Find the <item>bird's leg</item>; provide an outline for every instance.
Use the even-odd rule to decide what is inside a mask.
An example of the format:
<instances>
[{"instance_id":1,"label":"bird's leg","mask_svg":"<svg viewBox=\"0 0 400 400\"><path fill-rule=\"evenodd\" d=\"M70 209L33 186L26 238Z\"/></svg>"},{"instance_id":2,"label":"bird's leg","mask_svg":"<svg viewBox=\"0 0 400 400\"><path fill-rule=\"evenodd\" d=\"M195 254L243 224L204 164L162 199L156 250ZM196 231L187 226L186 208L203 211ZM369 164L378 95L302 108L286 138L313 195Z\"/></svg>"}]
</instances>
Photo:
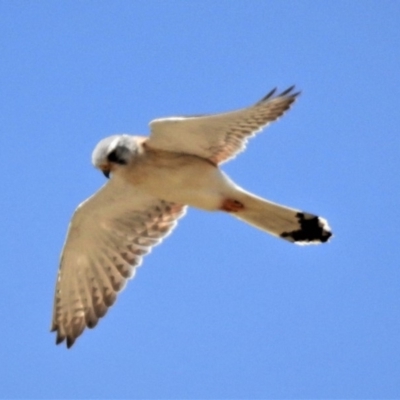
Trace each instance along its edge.
<instances>
[{"instance_id":1,"label":"bird's leg","mask_svg":"<svg viewBox=\"0 0 400 400\"><path fill-rule=\"evenodd\" d=\"M221 209L222 210L228 212L237 212L243 209L244 207L244 205L240 202L236 200L232 199L225 199L223 203Z\"/></svg>"}]
</instances>

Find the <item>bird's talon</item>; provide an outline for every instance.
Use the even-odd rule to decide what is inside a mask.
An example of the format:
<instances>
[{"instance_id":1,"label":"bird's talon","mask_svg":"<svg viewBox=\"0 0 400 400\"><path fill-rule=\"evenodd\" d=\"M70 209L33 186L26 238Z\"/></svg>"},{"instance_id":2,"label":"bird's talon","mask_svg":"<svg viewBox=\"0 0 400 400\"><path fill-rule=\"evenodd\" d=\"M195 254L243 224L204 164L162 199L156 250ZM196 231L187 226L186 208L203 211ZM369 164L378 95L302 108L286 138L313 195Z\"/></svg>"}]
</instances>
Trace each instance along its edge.
<instances>
[{"instance_id":1,"label":"bird's talon","mask_svg":"<svg viewBox=\"0 0 400 400\"><path fill-rule=\"evenodd\" d=\"M231 199L227 199L223 202L222 206L222 210L228 212L237 212L243 209L244 207L244 205L240 202L236 200Z\"/></svg>"}]
</instances>

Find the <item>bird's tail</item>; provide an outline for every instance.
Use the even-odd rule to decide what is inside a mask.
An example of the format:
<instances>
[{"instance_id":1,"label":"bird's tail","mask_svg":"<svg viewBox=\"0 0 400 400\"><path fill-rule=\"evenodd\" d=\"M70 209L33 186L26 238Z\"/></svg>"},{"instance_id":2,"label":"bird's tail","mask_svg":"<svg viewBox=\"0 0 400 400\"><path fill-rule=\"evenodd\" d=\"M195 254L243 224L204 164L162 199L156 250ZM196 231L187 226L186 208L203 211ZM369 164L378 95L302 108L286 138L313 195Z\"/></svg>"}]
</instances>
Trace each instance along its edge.
<instances>
[{"instance_id":1,"label":"bird's tail","mask_svg":"<svg viewBox=\"0 0 400 400\"><path fill-rule=\"evenodd\" d=\"M240 191L240 194L236 200L240 202L243 206L242 208L238 207L237 211L231 213L233 216L275 236L297 244L317 244L327 242L332 235L330 228L326 220L322 218L309 213L290 208L268 201L244 191Z\"/></svg>"}]
</instances>

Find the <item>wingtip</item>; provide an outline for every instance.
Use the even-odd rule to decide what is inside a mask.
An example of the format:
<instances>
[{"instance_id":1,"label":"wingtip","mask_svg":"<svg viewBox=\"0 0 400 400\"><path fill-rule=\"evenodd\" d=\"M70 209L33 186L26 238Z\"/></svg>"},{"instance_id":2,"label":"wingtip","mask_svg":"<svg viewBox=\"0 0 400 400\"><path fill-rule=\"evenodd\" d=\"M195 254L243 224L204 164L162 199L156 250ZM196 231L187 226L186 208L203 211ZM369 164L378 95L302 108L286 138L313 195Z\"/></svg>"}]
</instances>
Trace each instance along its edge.
<instances>
[{"instance_id":1,"label":"wingtip","mask_svg":"<svg viewBox=\"0 0 400 400\"><path fill-rule=\"evenodd\" d=\"M62 343L65 339L65 337L58 332L57 331L56 344L57 345L58 345Z\"/></svg>"},{"instance_id":2,"label":"wingtip","mask_svg":"<svg viewBox=\"0 0 400 400\"><path fill-rule=\"evenodd\" d=\"M67 337L67 341L66 343L67 349L70 349L73 345L75 342L75 338L67 336L69 337Z\"/></svg>"},{"instance_id":3,"label":"wingtip","mask_svg":"<svg viewBox=\"0 0 400 400\"><path fill-rule=\"evenodd\" d=\"M294 99L301 94L301 90L294 93L293 92L295 88L294 84L287 89L280 93L276 95L275 95L277 91L277 87L274 88L266 95L259 101L255 105L261 104L272 99L274 99L282 97L288 97Z\"/></svg>"},{"instance_id":4,"label":"wingtip","mask_svg":"<svg viewBox=\"0 0 400 400\"><path fill-rule=\"evenodd\" d=\"M75 342L76 338L68 336L61 335L58 331L55 344L56 342L56 345L59 345L66 341L66 345L67 349L70 349L73 345Z\"/></svg>"},{"instance_id":5,"label":"wingtip","mask_svg":"<svg viewBox=\"0 0 400 400\"><path fill-rule=\"evenodd\" d=\"M274 88L257 103L261 103L269 99L276 93L277 89L277 87Z\"/></svg>"},{"instance_id":6,"label":"wingtip","mask_svg":"<svg viewBox=\"0 0 400 400\"><path fill-rule=\"evenodd\" d=\"M278 97L282 97L287 95L294 90L295 86L296 85L293 85L291 86L287 89L280 93Z\"/></svg>"},{"instance_id":7,"label":"wingtip","mask_svg":"<svg viewBox=\"0 0 400 400\"><path fill-rule=\"evenodd\" d=\"M296 87L294 84L287 89L275 97L287 97L291 98L295 100L302 92L300 90L295 92L293 91L297 88Z\"/></svg>"}]
</instances>

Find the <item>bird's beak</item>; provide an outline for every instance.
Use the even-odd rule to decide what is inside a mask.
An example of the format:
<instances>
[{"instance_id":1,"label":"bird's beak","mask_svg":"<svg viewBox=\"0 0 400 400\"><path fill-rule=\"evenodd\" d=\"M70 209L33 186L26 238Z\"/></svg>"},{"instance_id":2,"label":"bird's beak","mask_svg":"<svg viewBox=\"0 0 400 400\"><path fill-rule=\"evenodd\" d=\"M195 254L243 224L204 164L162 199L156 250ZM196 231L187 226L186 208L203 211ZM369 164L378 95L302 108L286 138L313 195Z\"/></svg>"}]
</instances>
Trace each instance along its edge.
<instances>
[{"instance_id":1,"label":"bird's beak","mask_svg":"<svg viewBox=\"0 0 400 400\"><path fill-rule=\"evenodd\" d=\"M104 175L107 179L109 179L110 171L111 170L107 170L103 169L102 171Z\"/></svg>"}]
</instances>

